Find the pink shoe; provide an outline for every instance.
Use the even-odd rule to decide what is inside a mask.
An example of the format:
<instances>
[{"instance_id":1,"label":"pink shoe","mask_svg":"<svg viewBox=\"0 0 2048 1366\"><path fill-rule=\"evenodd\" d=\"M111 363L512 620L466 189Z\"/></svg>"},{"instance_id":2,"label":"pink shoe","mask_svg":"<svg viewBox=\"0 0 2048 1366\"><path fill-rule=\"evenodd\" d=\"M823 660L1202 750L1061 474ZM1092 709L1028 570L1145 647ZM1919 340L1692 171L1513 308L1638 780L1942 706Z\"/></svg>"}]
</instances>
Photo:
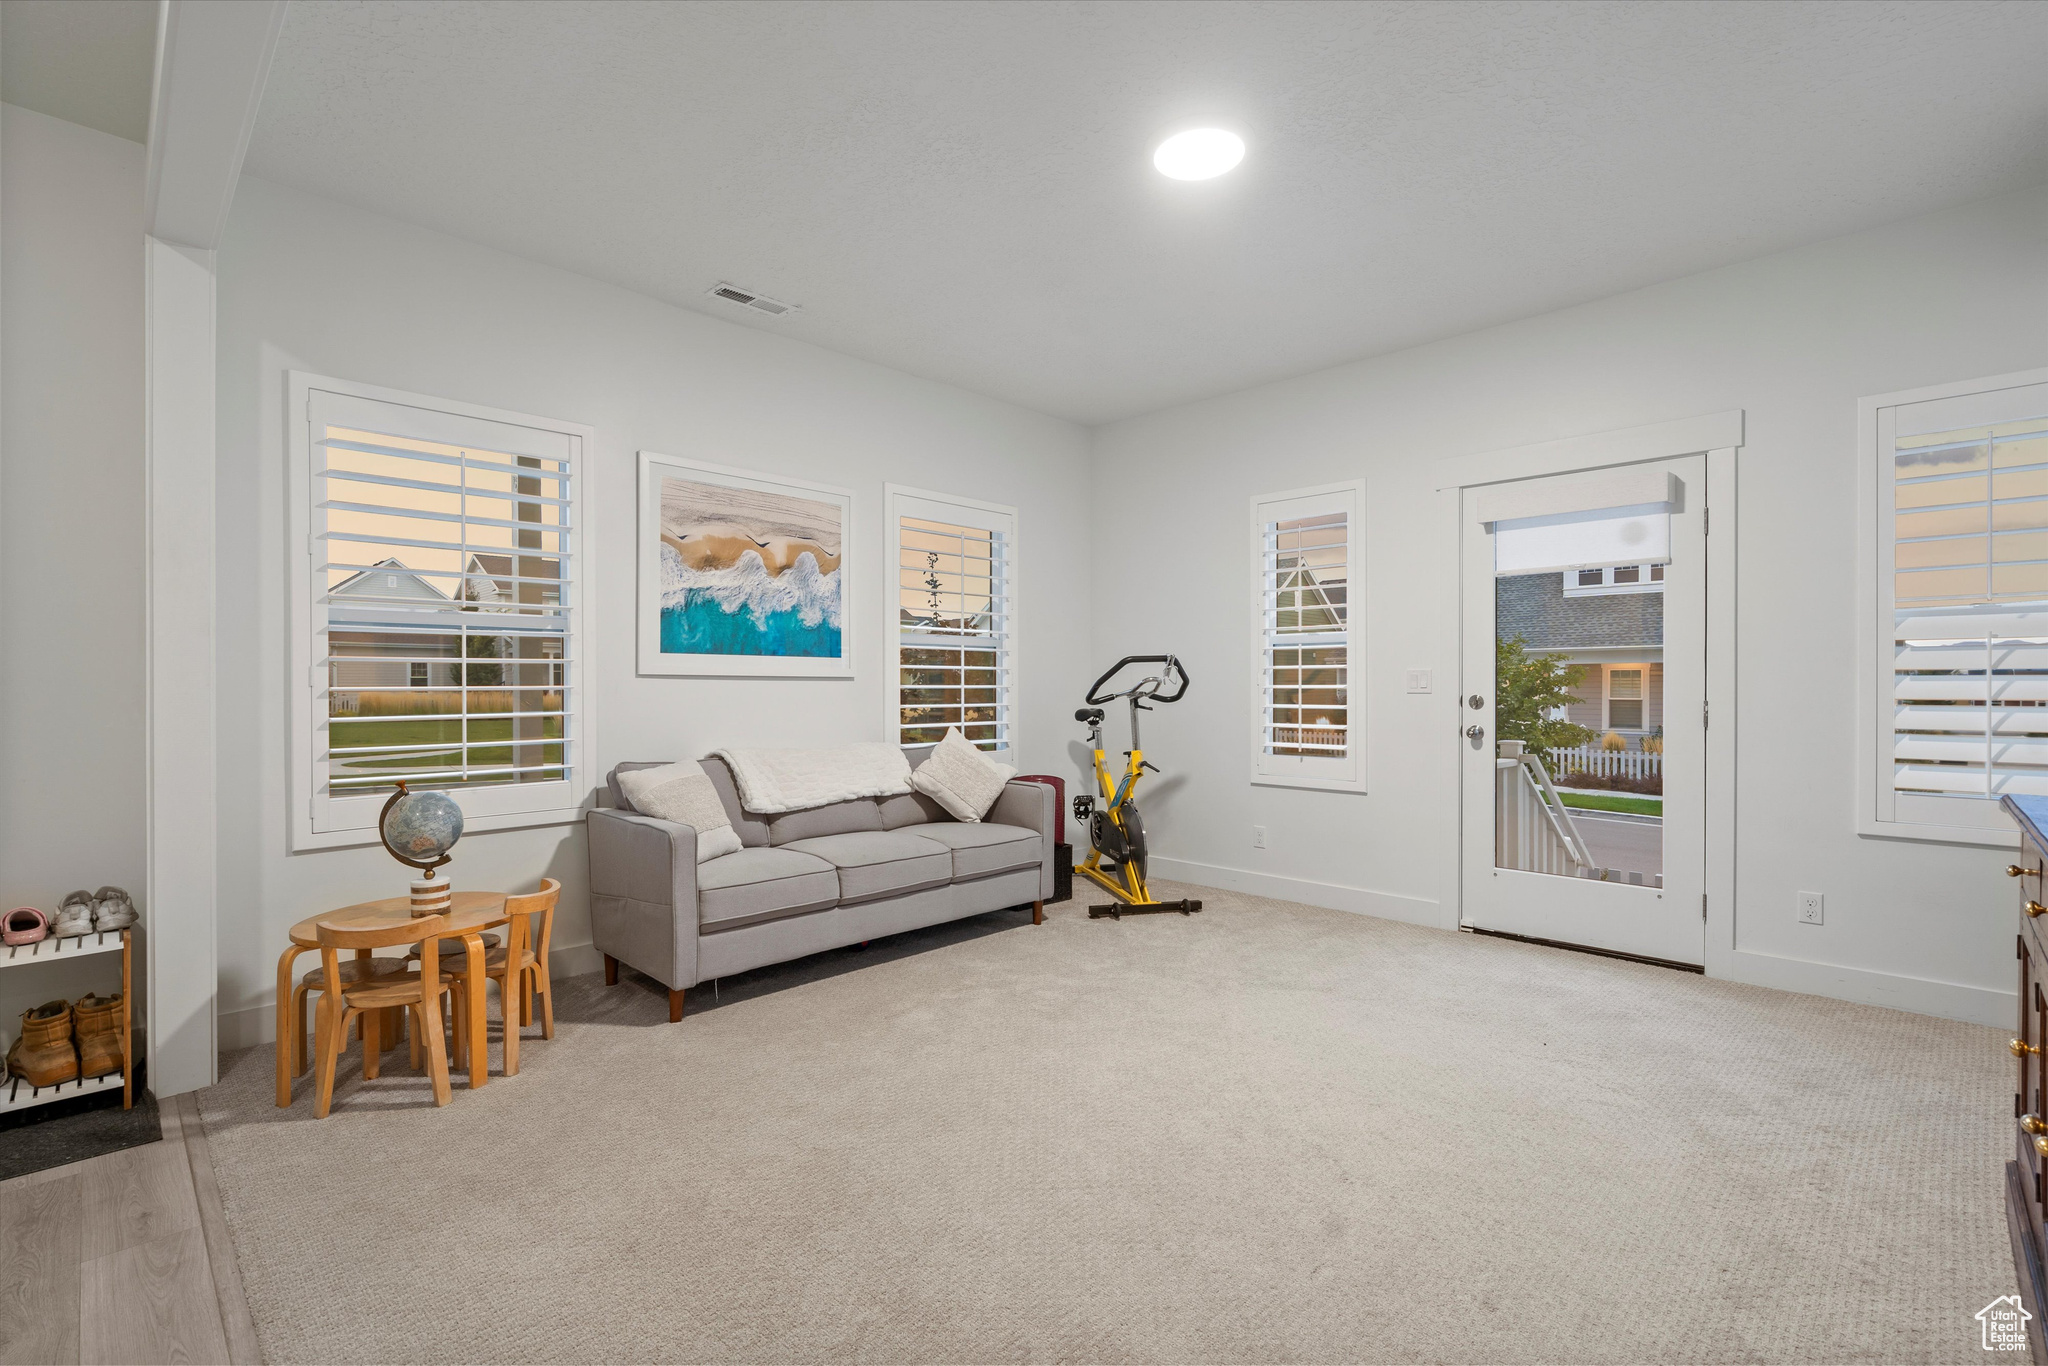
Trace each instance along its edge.
<instances>
[{"instance_id":1,"label":"pink shoe","mask_svg":"<svg viewBox=\"0 0 2048 1366\"><path fill-rule=\"evenodd\" d=\"M12 946L31 944L42 940L47 936L48 921L44 913L35 908L21 907L7 912L4 921L4 929L0 929L0 943Z\"/></svg>"}]
</instances>

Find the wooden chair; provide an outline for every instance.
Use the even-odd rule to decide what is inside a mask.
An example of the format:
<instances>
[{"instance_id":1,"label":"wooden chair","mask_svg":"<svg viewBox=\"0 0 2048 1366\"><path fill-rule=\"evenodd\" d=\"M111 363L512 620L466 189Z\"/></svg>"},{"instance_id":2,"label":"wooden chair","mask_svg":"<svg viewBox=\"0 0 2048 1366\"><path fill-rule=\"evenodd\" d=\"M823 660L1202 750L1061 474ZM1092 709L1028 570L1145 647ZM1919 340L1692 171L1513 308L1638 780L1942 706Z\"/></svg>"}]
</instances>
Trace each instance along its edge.
<instances>
[{"instance_id":1,"label":"wooden chair","mask_svg":"<svg viewBox=\"0 0 2048 1366\"><path fill-rule=\"evenodd\" d=\"M368 1027L376 1012L402 1006L411 1013L411 1061L416 1070L425 1046L436 1106L449 1104L451 1091L441 1009L450 987L440 974L439 940L448 932L447 916L432 916L389 927L360 928L316 922L324 982L317 1012L318 1069L315 1116L324 1118L330 1113L337 1065L352 1023L359 1015L365 1019L365 1077L376 1077L377 1043ZM352 981L344 973L339 954L343 949L368 950L417 942L425 948L418 971L367 974Z\"/></svg>"},{"instance_id":2,"label":"wooden chair","mask_svg":"<svg viewBox=\"0 0 2048 1366\"><path fill-rule=\"evenodd\" d=\"M325 967L317 967L304 974L293 993L291 1015L296 1028L290 1041L292 1076L303 1076L312 1066L312 1031L308 1020L310 997L326 989ZM370 1080L378 1076L378 1060L384 1050L396 1045L404 1034L404 1012L365 1011L355 1022L356 1037L365 1039L365 1077ZM363 984L376 977L408 975L409 962L375 957L367 950L361 950L353 960L341 962L340 968L344 984ZM369 1031L377 1031L378 1037L373 1041Z\"/></svg>"},{"instance_id":3,"label":"wooden chair","mask_svg":"<svg viewBox=\"0 0 2048 1366\"><path fill-rule=\"evenodd\" d=\"M484 975L497 981L504 1038L504 1075L518 1074L519 1028L531 1024L536 995L540 1001L543 1039L554 1038L551 979L548 964L553 917L562 884L553 879L545 879L538 893L507 897L505 910L508 917L506 945L486 948ZM453 982L457 1066L467 1066L467 982L457 977ZM538 935L531 934L530 919L539 918Z\"/></svg>"}]
</instances>

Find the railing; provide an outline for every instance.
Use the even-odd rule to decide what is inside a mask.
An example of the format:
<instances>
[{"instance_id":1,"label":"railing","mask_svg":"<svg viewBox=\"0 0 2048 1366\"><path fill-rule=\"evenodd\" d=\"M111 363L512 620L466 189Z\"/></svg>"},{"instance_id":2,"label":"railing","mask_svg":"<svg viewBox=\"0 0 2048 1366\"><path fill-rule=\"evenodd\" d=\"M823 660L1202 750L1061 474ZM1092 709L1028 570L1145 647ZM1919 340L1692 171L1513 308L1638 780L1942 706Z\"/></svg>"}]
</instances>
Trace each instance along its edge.
<instances>
[{"instance_id":1,"label":"railing","mask_svg":"<svg viewBox=\"0 0 2048 1366\"><path fill-rule=\"evenodd\" d=\"M1541 763L1523 752L1522 742L1505 740L1498 745L1496 792L1497 867L1557 875L1595 877L1601 876L1570 814Z\"/></svg>"},{"instance_id":2,"label":"railing","mask_svg":"<svg viewBox=\"0 0 2048 1366\"><path fill-rule=\"evenodd\" d=\"M1552 749L1549 753L1549 768L1552 773L1561 776L1575 771L1601 777L1622 777L1635 779L1661 776L1662 754L1653 752L1604 750L1596 746L1588 745L1569 749Z\"/></svg>"}]
</instances>

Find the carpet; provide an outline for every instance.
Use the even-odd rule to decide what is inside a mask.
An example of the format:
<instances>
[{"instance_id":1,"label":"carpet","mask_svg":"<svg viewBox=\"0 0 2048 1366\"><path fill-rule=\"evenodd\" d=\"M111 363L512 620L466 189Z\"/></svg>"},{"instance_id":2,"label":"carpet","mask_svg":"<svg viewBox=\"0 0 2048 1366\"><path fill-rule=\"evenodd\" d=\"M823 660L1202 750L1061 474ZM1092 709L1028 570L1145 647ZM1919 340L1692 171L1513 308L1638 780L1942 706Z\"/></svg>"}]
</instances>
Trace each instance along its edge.
<instances>
[{"instance_id":1,"label":"carpet","mask_svg":"<svg viewBox=\"0 0 2048 1366\"><path fill-rule=\"evenodd\" d=\"M671 1027L652 982L562 981L557 1039L522 1043L522 1073L437 1108L404 1065L365 1085L351 1054L332 1117L313 1120L308 1078L288 1112L273 1106L269 1049L245 1052L200 1101L250 1307L270 1361L1963 1361L1980 1357L1975 1311L2014 1288L2001 1202L2010 1070L1996 1031L1516 942L1451 933L1210 889L1172 888L1206 898L1203 914L1091 922L1074 902L1037 927L1007 911L727 980L690 992L690 1017Z\"/></svg>"}]
</instances>

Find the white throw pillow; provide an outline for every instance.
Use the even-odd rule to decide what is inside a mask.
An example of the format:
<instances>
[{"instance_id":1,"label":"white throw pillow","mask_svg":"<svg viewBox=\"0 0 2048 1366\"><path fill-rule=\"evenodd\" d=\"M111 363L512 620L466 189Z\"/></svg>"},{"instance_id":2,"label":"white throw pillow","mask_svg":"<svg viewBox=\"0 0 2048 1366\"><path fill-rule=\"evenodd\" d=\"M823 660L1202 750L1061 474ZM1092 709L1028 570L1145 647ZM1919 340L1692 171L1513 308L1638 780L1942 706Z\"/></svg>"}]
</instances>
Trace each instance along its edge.
<instances>
[{"instance_id":1,"label":"white throw pillow","mask_svg":"<svg viewBox=\"0 0 2048 1366\"><path fill-rule=\"evenodd\" d=\"M693 827L697 831L696 858L698 863L742 849L742 841L730 820L711 780L698 762L691 761L653 768L625 771L618 775L621 790L636 811L653 818Z\"/></svg>"},{"instance_id":2,"label":"white throw pillow","mask_svg":"<svg viewBox=\"0 0 2048 1366\"><path fill-rule=\"evenodd\" d=\"M957 819L964 822L981 822L1017 769L992 760L954 728L950 728L921 766L911 774L911 784L920 792L928 796Z\"/></svg>"}]
</instances>

